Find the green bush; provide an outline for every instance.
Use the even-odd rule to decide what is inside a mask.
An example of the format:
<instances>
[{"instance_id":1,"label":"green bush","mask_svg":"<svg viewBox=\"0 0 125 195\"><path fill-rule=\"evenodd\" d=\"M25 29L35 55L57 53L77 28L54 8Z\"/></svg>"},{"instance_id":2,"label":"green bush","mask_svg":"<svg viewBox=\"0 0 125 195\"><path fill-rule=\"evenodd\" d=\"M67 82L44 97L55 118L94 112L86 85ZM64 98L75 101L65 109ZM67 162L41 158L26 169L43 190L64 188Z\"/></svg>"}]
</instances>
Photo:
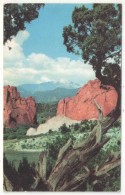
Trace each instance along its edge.
<instances>
[{"instance_id":1,"label":"green bush","mask_svg":"<svg viewBox=\"0 0 125 195\"><path fill-rule=\"evenodd\" d=\"M24 138L25 134L26 136L27 129L30 127L25 125L20 125L20 126L13 129L14 128L5 128L4 131L4 140L15 139L15 138L19 139Z\"/></svg>"},{"instance_id":2,"label":"green bush","mask_svg":"<svg viewBox=\"0 0 125 195\"><path fill-rule=\"evenodd\" d=\"M4 138L3 136L4 140L8 140L9 134L4 134Z\"/></svg>"},{"instance_id":3,"label":"green bush","mask_svg":"<svg viewBox=\"0 0 125 195\"><path fill-rule=\"evenodd\" d=\"M80 126L77 122L75 125L74 123L74 129L75 131L79 130Z\"/></svg>"},{"instance_id":4,"label":"green bush","mask_svg":"<svg viewBox=\"0 0 125 195\"><path fill-rule=\"evenodd\" d=\"M59 128L59 130L62 134L65 133L70 132L71 131L69 127L67 127L65 123Z\"/></svg>"},{"instance_id":5,"label":"green bush","mask_svg":"<svg viewBox=\"0 0 125 195\"><path fill-rule=\"evenodd\" d=\"M50 134L54 133L53 132L50 128L48 133Z\"/></svg>"},{"instance_id":6,"label":"green bush","mask_svg":"<svg viewBox=\"0 0 125 195\"><path fill-rule=\"evenodd\" d=\"M8 137L8 139L13 139L17 138L16 135L17 134L9 134Z\"/></svg>"}]
</instances>

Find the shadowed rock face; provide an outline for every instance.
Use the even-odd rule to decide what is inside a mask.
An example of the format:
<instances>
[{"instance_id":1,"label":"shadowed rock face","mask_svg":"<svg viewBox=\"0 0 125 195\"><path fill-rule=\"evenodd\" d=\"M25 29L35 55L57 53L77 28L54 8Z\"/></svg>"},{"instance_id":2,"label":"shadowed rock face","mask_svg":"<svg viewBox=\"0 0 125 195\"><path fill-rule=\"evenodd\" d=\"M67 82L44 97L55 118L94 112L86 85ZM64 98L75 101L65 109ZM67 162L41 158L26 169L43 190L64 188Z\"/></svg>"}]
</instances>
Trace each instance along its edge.
<instances>
[{"instance_id":1,"label":"shadowed rock face","mask_svg":"<svg viewBox=\"0 0 125 195\"><path fill-rule=\"evenodd\" d=\"M89 81L87 84L80 88L80 89L76 95L77 96L75 96L71 98L66 98L59 101L57 111L57 115L63 115L70 118L75 120L96 119L98 118L98 111L93 101L95 99L97 102L102 108L104 116L107 116L116 106L118 96L116 91L115 90L112 86L101 86L101 82L100 81L96 79L96 80Z\"/></svg>"},{"instance_id":2,"label":"shadowed rock face","mask_svg":"<svg viewBox=\"0 0 125 195\"><path fill-rule=\"evenodd\" d=\"M32 97L26 98L21 98L19 92L18 92L16 87L10 86L5 86L4 89L4 127L9 128L13 128L21 124L26 125L31 124L35 124L36 122L36 105L35 101Z\"/></svg>"}]
</instances>

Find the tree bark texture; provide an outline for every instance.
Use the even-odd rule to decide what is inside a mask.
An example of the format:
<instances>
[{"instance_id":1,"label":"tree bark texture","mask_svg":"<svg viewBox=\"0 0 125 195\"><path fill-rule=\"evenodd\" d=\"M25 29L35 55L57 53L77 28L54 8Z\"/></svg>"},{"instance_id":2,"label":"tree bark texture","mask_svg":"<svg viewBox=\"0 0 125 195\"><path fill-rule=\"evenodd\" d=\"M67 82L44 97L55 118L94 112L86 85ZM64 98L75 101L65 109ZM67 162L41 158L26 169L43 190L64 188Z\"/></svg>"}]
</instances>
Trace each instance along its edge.
<instances>
[{"instance_id":1,"label":"tree bark texture","mask_svg":"<svg viewBox=\"0 0 125 195\"><path fill-rule=\"evenodd\" d=\"M75 191L91 177L95 177L95 179L105 174L112 169L120 165L120 159L119 155L113 156L109 155L109 159L106 159L105 163L103 165L99 165L93 170L89 170L87 166L87 165L95 155L97 155L102 147L108 142L110 138L106 138L103 136L108 130L112 125L116 118L103 118L102 110L101 108L95 100L95 104L98 110L99 114L99 118L97 124L89 135L87 139L86 140L82 140L78 143L73 143L71 139L69 139L67 143L60 149L57 160L48 179L45 182L45 175L41 174L39 176L46 184L49 192L50 191ZM46 167L45 163L46 161L41 160L42 163L41 166ZM41 154L41 157L42 155L45 159L45 156Z\"/></svg>"}]
</instances>

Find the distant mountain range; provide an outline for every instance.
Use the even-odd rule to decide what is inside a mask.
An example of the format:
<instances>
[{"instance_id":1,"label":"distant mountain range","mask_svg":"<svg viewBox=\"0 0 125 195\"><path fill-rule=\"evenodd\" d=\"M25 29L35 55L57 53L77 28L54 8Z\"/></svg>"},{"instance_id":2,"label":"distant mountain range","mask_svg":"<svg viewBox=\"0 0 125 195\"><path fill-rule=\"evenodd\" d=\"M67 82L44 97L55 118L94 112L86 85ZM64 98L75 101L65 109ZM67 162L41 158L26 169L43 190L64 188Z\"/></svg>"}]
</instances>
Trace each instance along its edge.
<instances>
[{"instance_id":1,"label":"distant mountain range","mask_svg":"<svg viewBox=\"0 0 125 195\"><path fill-rule=\"evenodd\" d=\"M48 103L51 102L56 102L63 98L75 96L76 92L77 94L78 89L70 89L60 88L56 88L56 89L48 91L42 91L34 93L33 96L35 99L37 103L44 102Z\"/></svg>"},{"instance_id":2,"label":"distant mountain range","mask_svg":"<svg viewBox=\"0 0 125 195\"><path fill-rule=\"evenodd\" d=\"M81 86L78 84L71 81L60 81L56 82L50 81L51 82L46 82L38 84L25 84L18 86L17 87L18 91L19 91L21 96L24 97L33 96L35 99L37 103L44 102L48 103L49 102L54 102L58 101L63 98L67 97L71 97L75 95L78 90Z\"/></svg>"}]
</instances>

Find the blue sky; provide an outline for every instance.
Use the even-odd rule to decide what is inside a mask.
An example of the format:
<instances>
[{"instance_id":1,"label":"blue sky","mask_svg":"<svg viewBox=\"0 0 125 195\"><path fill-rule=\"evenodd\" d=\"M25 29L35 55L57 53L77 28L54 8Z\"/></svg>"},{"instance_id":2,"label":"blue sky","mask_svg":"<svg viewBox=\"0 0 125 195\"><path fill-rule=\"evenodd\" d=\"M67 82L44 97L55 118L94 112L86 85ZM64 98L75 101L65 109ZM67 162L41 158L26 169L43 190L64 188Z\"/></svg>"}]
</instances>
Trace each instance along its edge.
<instances>
[{"instance_id":1,"label":"blue sky","mask_svg":"<svg viewBox=\"0 0 125 195\"><path fill-rule=\"evenodd\" d=\"M50 56L51 57L57 57L61 56L68 57L77 58L77 56L72 54L70 54L66 51L66 47L63 44L63 36L62 38L63 27L66 25L71 24L71 18L72 12L74 8L74 4L68 5L70 4L65 5L61 4L56 5L54 4L46 4L44 8L40 10L39 18L38 19L33 21L31 26L29 23L27 26L27 30L31 33L32 37L31 35L28 40L24 43L24 51L26 54L30 54L32 51L37 52L42 52ZM27 46L30 45L31 47ZM36 31L37 28L37 32Z\"/></svg>"},{"instance_id":2,"label":"blue sky","mask_svg":"<svg viewBox=\"0 0 125 195\"><path fill-rule=\"evenodd\" d=\"M24 50L25 54L29 54L34 51L35 52L42 52L46 54L51 57L58 57L60 56L65 57L69 57L73 59L77 59L81 57L74 54L69 53L66 51L66 47L63 44L63 39L62 35L63 31L63 27L72 23L72 13L74 9L75 6L80 6L80 4L45 4L45 7L40 10L39 14L39 18L35 20L30 24L26 25L26 29L30 32L32 36L30 36L28 40L24 43ZM88 4L87 7L91 7L91 4Z\"/></svg>"},{"instance_id":3,"label":"blue sky","mask_svg":"<svg viewBox=\"0 0 125 195\"><path fill-rule=\"evenodd\" d=\"M80 56L67 52L66 48L63 44L63 39L62 35L64 26L71 24L72 20L72 13L75 6L80 6L80 4L45 4L45 7L40 9L39 16L36 20L33 20L30 24L26 24L26 31L20 31L17 36L12 39L12 41L7 43L4 47L4 85L15 85L15 86L26 83L39 83L48 81L69 80L73 81L82 85L91 79L95 78L94 73L90 65L84 64L84 63ZM89 8L91 8L92 4L85 5ZM11 51L8 49L8 45L12 47Z\"/></svg>"}]
</instances>

